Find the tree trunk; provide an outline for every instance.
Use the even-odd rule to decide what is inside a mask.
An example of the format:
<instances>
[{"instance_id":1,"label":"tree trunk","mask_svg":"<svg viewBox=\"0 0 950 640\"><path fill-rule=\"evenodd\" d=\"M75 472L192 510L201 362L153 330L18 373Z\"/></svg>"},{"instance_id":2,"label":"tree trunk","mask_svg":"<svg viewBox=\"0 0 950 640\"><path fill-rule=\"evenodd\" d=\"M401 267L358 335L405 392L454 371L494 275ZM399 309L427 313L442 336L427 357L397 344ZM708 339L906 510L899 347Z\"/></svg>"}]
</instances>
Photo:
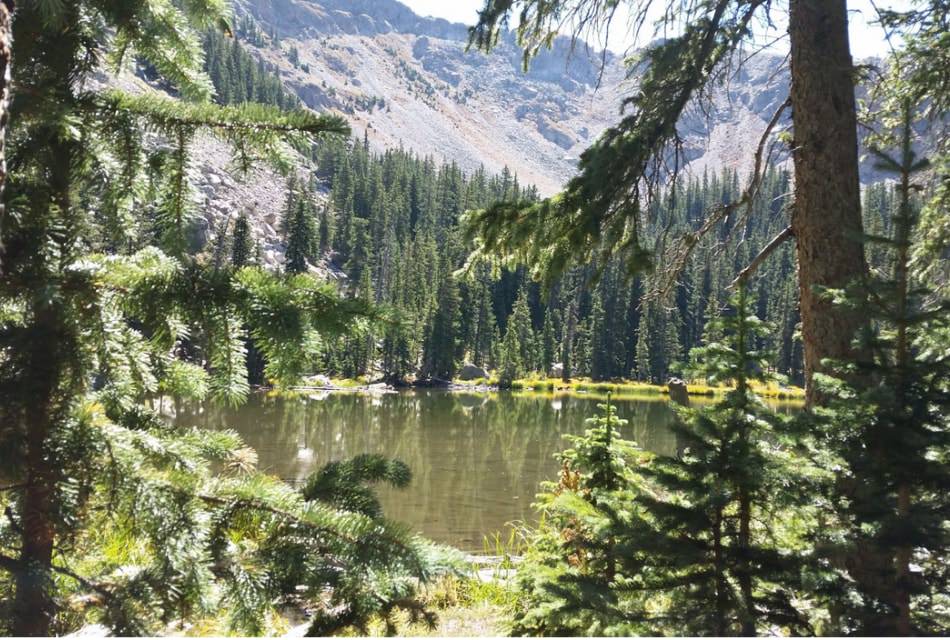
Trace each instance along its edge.
<instances>
[{"instance_id":1,"label":"tree trunk","mask_svg":"<svg viewBox=\"0 0 950 640\"><path fill-rule=\"evenodd\" d=\"M791 83L794 135L795 202L792 217L792 227L797 243L807 398L810 407L823 401L814 386L813 374L824 370L822 359L843 358L854 356L851 342L862 321L859 314L836 308L820 295L821 287L841 288L867 273L861 238L862 228L853 68L849 45L846 0L790 0Z\"/></svg>"},{"instance_id":2,"label":"tree trunk","mask_svg":"<svg viewBox=\"0 0 950 640\"><path fill-rule=\"evenodd\" d=\"M0 228L2 228L5 216L5 208L3 198L3 193L6 180L6 172L5 136L9 115L9 107L12 59L12 16L14 5L12 0L0 0ZM0 246L0 273L2 273L2 246Z\"/></svg>"},{"instance_id":3,"label":"tree trunk","mask_svg":"<svg viewBox=\"0 0 950 640\"><path fill-rule=\"evenodd\" d=\"M721 507L716 507L716 512L713 519L713 565L716 595L715 600L716 613L715 620L715 636L726 637L728 628L728 593L729 587L726 572L723 543L723 516Z\"/></svg>"},{"instance_id":4,"label":"tree trunk","mask_svg":"<svg viewBox=\"0 0 950 640\"><path fill-rule=\"evenodd\" d=\"M24 382L23 396L29 400L21 414L24 421L22 432L26 434L24 456L26 485L19 502L21 545L13 608L13 636L47 636L55 611L52 589L52 561L55 537L54 514L54 498L56 471L48 446L49 436L59 410L55 397L57 385L62 377L61 362L63 357L58 351L62 338L59 328L60 310L42 300L34 300L30 347L30 374Z\"/></svg>"},{"instance_id":5,"label":"tree trunk","mask_svg":"<svg viewBox=\"0 0 950 640\"><path fill-rule=\"evenodd\" d=\"M48 636L55 609L52 593L51 571L54 542L54 529L51 517L53 510L52 481L45 458L45 442L48 430L39 425L45 418L35 415L42 411L35 411L30 417L30 432L27 448L27 484L21 503L22 545L19 558L20 570L16 577L13 632L13 636Z\"/></svg>"}]
</instances>

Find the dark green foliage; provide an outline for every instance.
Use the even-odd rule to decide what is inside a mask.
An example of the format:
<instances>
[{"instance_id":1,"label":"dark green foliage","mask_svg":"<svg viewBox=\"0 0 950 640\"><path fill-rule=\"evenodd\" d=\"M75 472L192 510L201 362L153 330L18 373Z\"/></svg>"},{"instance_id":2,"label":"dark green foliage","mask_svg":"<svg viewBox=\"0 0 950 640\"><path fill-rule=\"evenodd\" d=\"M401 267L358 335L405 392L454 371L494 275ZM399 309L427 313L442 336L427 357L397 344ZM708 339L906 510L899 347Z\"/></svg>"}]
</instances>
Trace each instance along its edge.
<instances>
[{"instance_id":1,"label":"dark green foliage","mask_svg":"<svg viewBox=\"0 0 950 640\"><path fill-rule=\"evenodd\" d=\"M293 206L293 211L286 224L287 230L287 246L285 256L285 268L288 273L303 273L309 270L309 261L313 258L315 251L314 222L311 208L302 197Z\"/></svg>"},{"instance_id":2,"label":"dark green foliage","mask_svg":"<svg viewBox=\"0 0 950 640\"><path fill-rule=\"evenodd\" d=\"M298 97L285 89L275 68L271 68L261 60L256 60L246 51L237 38L227 36L213 30L206 33L203 40L205 56L205 69L214 86L216 101L224 105L252 102L270 105L283 109L297 108L302 106ZM238 31L242 38L258 47L263 46L263 35L245 19Z\"/></svg>"},{"instance_id":3,"label":"dark green foliage","mask_svg":"<svg viewBox=\"0 0 950 640\"><path fill-rule=\"evenodd\" d=\"M684 267L683 281L668 298L641 304L642 295L662 285L666 275L628 280L621 259L610 259L605 268L594 266L571 269L544 296L523 267L499 265L494 261L470 263L457 281L460 313L455 359L501 368L502 344L516 300L523 293L535 344L525 342L527 334L520 329L517 363L509 357L510 370L524 374L562 362L567 376L607 379L632 377L664 383L691 348L698 345L726 294L723 289L752 257L753 249L763 245L787 224L784 207L789 189L787 173L772 169L765 171L759 193L735 238L710 238L697 242ZM489 178L482 170L465 177L452 165L440 166L401 150L372 156L365 145L355 142L345 146L332 142L323 143L316 153L319 175L330 188L332 206L319 225L328 229L333 261L358 283L365 268L370 270L375 300L398 309L412 340L402 340L398 373L384 366L392 357L370 356L365 361L383 360L383 377L400 380L423 371L430 353L422 353L436 317L442 273L465 266L468 255L459 224L460 212L498 200L531 199L535 194L521 188L510 172ZM761 338L761 342L777 352L777 370L795 381L802 381L801 345L795 330L798 322L793 246L781 247L748 284L758 313L782 330ZM738 175L731 171L681 181L658 197L651 222L641 231L651 244L663 247L663 238L695 231L707 210L740 197ZM341 374L343 345L331 345L322 361L328 369ZM550 362L546 362L544 327L548 327ZM597 270L602 272L596 288L589 285Z\"/></svg>"},{"instance_id":4,"label":"dark green foliage","mask_svg":"<svg viewBox=\"0 0 950 640\"><path fill-rule=\"evenodd\" d=\"M303 497L308 500L319 500L343 510L361 513L370 517L381 517L382 508L375 494L364 484L385 482L397 488L405 488L411 480L411 472L407 465L397 460L390 460L380 455L364 454L348 460L329 463L308 479L302 490Z\"/></svg>"},{"instance_id":5,"label":"dark green foliage","mask_svg":"<svg viewBox=\"0 0 950 640\"><path fill-rule=\"evenodd\" d=\"M265 375L277 384L293 384L311 363L321 336L338 334L373 315L364 301L341 299L332 287L305 274L289 277L252 267L223 268L220 243L213 263L192 254L187 232L192 209L187 172L190 142L198 131L208 131L231 143L239 170L263 157L280 161L287 141L310 144L313 134L348 132L342 119L258 104L212 105L196 34L213 27L228 31L220 2L123 2L27 3L18 8L15 23L18 65L9 146L11 172L5 194L0 283L0 446L5 517L0 526L0 629L19 635L65 634L88 622L101 622L120 635L148 635L218 614L227 629L250 635L270 631L267 621L284 598L353 612L344 622L328 611L320 616L332 631L400 605L419 613L411 592L427 576L432 551L395 524L306 500L290 486L256 472L256 455L232 433L168 427L159 412L161 393L237 404L248 392L247 344L265 358ZM90 78L104 57L134 50L187 100L95 90ZM246 220L237 227L245 239L235 244L235 263L246 263L250 252Z\"/></svg>"},{"instance_id":6,"label":"dark green foliage","mask_svg":"<svg viewBox=\"0 0 950 640\"><path fill-rule=\"evenodd\" d=\"M782 518L803 519L803 461L792 456L788 433L781 420L756 397L749 383L762 378L766 354L753 348L753 339L763 331L763 324L749 312L745 295L740 292L730 313L718 320L724 339L694 351L696 371L711 383L730 382L736 387L708 409L680 409L683 421L674 426L680 456L649 455L618 439L610 426L611 410L563 455L561 481L541 502L546 518L521 581L526 603L516 619L516 632L551 635L679 634L754 635L777 627L795 633L810 632L809 620L792 605L801 591L803 532L782 524Z\"/></svg>"},{"instance_id":7,"label":"dark green foliage","mask_svg":"<svg viewBox=\"0 0 950 640\"><path fill-rule=\"evenodd\" d=\"M432 323L431 331L426 340L423 352L425 371L428 376L448 380L454 377L458 364L458 326L460 321L459 296L458 287L452 274L447 274L444 278L438 294L438 303Z\"/></svg>"},{"instance_id":8,"label":"dark green foliage","mask_svg":"<svg viewBox=\"0 0 950 640\"><path fill-rule=\"evenodd\" d=\"M950 407L950 363L947 358L946 339L950 334L950 300L930 286L914 254L927 231L922 227L916 180L929 165L914 153L913 110L908 102L902 103L895 124L894 155L872 148L881 168L896 177L894 210L886 234L867 237L867 242L879 252L880 267L867 283L856 283L851 290L837 293L838 303L855 307L873 322L859 338L873 356L867 361L839 363L835 372L842 378L823 380L833 399L820 417L823 423L819 445L838 453L840 469L827 491L841 530L823 545L829 562L843 573L834 600L841 632L876 635L941 634L947 631L948 576L945 563L950 551L950 471L950 432L946 429Z\"/></svg>"},{"instance_id":9,"label":"dark green foliage","mask_svg":"<svg viewBox=\"0 0 950 640\"><path fill-rule=\"evenodd\" d=\"M252 263L254 256L254 249L250 226L246 213L242 213L236 220L233 233L231 252L231 263L233 267L238 268L244 267Z\"/></svg>"}]
</instances>

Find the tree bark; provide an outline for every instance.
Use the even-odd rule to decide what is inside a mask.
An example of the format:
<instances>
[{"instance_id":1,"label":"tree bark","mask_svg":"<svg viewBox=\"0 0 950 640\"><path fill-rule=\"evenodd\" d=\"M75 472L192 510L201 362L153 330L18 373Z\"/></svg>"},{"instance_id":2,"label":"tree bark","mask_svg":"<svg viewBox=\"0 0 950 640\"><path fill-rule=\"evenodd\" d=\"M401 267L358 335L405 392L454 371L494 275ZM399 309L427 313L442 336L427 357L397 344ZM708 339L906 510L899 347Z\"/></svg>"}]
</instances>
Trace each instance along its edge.
<instances>
[{"instance_id":1,"label":"tree bark","mask_svg":"<svg viewBox=\"0 0 950 640\"><path fill-rule=\"evenodd\" d=\"M24 424L21 428L25 435L25 463L26 485L19 502L21 545L19 560L20 569L16 576L13 610L13 635L18 636L47 636L56 609L52 591L52 560L55 540L54 503L56 472L47 443L59 408L55 399L57 383L61 380L61 355L57 350L61 337L58 308L33 300L34 320L31 328L30 375L24 382L23 395L30 400L22 413Z\"/></svg>"},{"instance_id":2,"label":"tree bark","mask_svg":"<svg viewBox=\"0 0 950 640\"><path fill-rule=\"evenodd\" d=\"M827 358L854 357L851 341L862 322L861 315L832 306L818 291L823 287L839 288L866 275L867 269L861 238L862 225L859 183L856 110L853 69L848 36L846 0L791 0L789 29L791 50L791 93L794 133L795 200L792 217L792 228L797 244L807 400L809 406L822 403L822 398L815 388L813 374L825 370L821 362Z\"/></svg>"},{"instance_id":3,"label":"tree bark","mask_svg":"<svg viewBox=\"0 0 950 640\"><path fill-rule=\"evenodd\" d=\"M13 0L0 0L0 228L2 228L5 216L5 207L3 199L3 195L6 178L5 134L9 117L9 107L12 61L12 26L14 5ZM2 273L2 246L0 246L0 273Z\"/></svg>"}]
</instances>

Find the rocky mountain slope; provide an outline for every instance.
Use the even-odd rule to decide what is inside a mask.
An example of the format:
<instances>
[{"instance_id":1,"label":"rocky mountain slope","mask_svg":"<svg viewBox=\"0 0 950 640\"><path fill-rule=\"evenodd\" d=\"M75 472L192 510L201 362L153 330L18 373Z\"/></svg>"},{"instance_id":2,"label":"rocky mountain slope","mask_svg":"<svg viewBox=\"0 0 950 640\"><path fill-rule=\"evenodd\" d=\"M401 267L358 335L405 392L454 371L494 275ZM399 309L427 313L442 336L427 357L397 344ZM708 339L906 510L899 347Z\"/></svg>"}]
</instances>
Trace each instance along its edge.
<instances>
[{"instance_id":1,"label":"rocky mountain slope","mask_svg":"<svg viewBox=\"0 0 950 640\"><path fill-rule=\"evenodd\" d=\"M520 51L509 34L490 55L466 50L468 36L466 26L418 16L396 0L235 0L237 16L250 16L266 36L258 48L248 44L249 50L277 67L282 78L312 109L344 113L357 133L365 131L376 149L402 145L421 154L456 162L467 171L483 165L492 173L508 166L525 183L536 184L542 194L553 194L573 174L579 154L609 125L617 120L622 99L636 88L619 57L608 53L601 76L601 56L563 37L533 62L527 74L522 71ZM705 166L747 168L754 145L775 108L785 99L788 76L779 70L782 60L761 54L717 89L712 113L689 113L682 126L686 156L694 170Z\"/></svg>"}]
</instances>

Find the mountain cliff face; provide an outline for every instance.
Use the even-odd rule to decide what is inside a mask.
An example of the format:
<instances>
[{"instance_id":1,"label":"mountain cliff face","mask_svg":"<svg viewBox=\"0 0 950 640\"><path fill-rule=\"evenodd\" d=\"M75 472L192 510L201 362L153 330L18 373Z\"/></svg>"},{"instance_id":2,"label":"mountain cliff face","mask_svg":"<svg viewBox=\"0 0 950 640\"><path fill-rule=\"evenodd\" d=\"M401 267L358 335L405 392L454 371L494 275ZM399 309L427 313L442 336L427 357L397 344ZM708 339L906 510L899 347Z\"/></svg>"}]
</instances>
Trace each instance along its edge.
<instances>
[{"instance_id":1,"label":"mountain cliff face","mask_svg":"<svg viewBox=\"0 0 950 640\"><path fill-rule=\"evenodd\" d=\"M621 100L635 91L637 81L628 77L623 61L609 52L604 59L581 44L572 49L569 38L560 38L523 73L521 52L509 33L491 54L466 50L468 35L466 26L418 16L396 0L236 0L236 14L253 18L266 37L262 46L247 48L278 68L283 81L314 109L344 113L357 133L365 131L372 145L379 149L400 145L471 170L483 164L491 173L508 166L525 183L535 184L544 196L557 191L574 173L578 157L605 128L619 119ZM776 107L785 99L788 76L779 70L782 60L761 54L716 88L711 112L687 114L680 125L691 170L721 166L747 170L754 146Z\"/></svg>"}]
</instances>

